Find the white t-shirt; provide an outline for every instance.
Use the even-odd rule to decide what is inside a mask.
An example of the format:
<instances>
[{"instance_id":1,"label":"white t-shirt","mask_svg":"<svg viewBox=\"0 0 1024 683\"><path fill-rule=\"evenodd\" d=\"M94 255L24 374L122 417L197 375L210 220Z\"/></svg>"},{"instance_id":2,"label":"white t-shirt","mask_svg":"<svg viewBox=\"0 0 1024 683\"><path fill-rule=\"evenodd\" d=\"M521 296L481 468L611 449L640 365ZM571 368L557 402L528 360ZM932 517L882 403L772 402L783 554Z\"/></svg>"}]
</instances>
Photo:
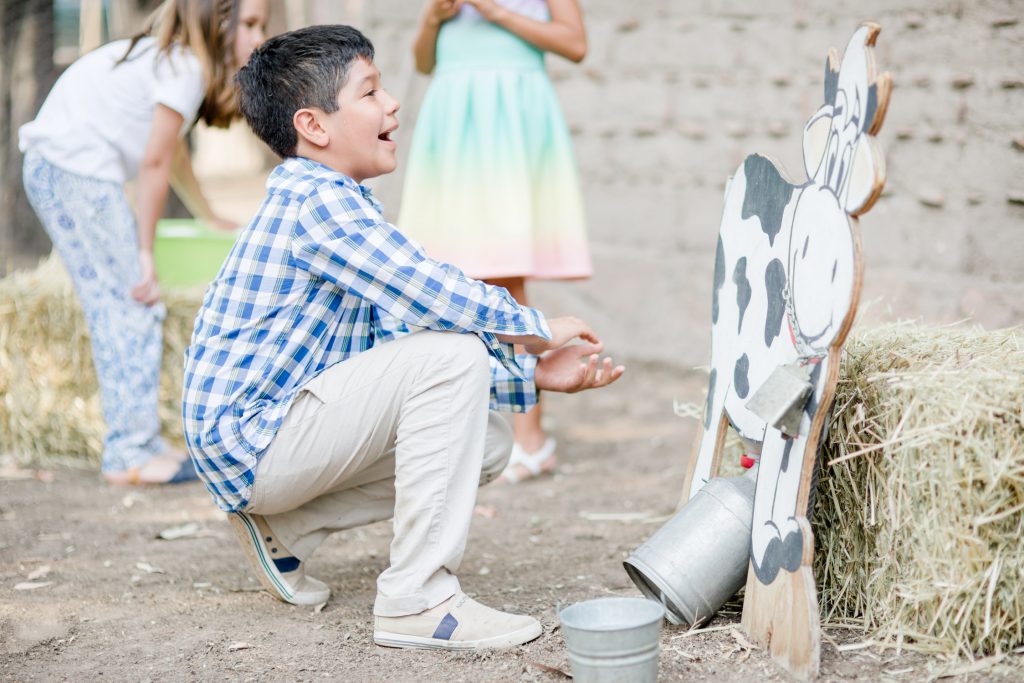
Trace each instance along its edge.
<instances>
[{"instance_id":1,"label":"white t-shirt","mask_svg":"<svg viewBox=\"0 0 1024 683\"><path fill-rule=\"evenodd\" d=\"M62 74L45 100L36 118L19 129L20 151L35 150L51 163L70 172L103 180L122 182L135 178L147 142L156 105L163 104L181 114L185 122L179 135L184 136L193 124L205 94L205 82L201 62L186 48L172 48L169 54L159 52L153 37L141 39L125 63L115 64L126 52L129 40L120 40L107 44L79 58Z\"/></svg>"}]
</instances>

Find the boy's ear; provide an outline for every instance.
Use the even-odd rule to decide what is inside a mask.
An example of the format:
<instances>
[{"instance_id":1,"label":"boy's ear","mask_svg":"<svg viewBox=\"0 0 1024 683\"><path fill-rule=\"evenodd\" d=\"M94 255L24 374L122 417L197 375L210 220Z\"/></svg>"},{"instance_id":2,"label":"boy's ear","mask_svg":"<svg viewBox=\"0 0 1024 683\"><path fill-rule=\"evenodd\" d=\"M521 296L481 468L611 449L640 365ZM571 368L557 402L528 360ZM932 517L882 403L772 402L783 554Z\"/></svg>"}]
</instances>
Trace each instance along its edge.
<instances>
[{"instance_id":1,"label":"boy's ear","mask_svg":"<svg viewBox=\"0 0 1024 683\"><path fill-rule=\"evenodd\" d=\"M326 147L329 142L329 137L327 132L320 123L317 111L308 108L304 108L296 111L293 117L293 124L300 138L305 140L316 147Z\"/></svg>"}]
</instances>

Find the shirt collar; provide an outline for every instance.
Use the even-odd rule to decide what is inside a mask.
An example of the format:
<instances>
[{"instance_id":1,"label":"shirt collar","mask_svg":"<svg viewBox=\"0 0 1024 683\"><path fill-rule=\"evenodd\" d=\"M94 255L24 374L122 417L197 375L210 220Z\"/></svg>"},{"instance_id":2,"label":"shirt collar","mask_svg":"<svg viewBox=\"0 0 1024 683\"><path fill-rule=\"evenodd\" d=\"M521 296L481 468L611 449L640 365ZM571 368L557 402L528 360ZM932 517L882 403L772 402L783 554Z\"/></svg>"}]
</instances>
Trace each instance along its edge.
<instances>
[{"instance_id":1,"label":"shirt collar","mask_svg":"<svg viewBox=\"0 0 1024 683\"><path fill-rule=\"evenodd\" d=\"M361 195L377 212L382 212L382 207L373 195L370 188L357 182L352 178L321 163L304 157L288 157L275 169L271 176L270 183L274 184L275 177L285 182L302 179L307 180L325 180L337 183Z\"/></svg>"}]
</instances>

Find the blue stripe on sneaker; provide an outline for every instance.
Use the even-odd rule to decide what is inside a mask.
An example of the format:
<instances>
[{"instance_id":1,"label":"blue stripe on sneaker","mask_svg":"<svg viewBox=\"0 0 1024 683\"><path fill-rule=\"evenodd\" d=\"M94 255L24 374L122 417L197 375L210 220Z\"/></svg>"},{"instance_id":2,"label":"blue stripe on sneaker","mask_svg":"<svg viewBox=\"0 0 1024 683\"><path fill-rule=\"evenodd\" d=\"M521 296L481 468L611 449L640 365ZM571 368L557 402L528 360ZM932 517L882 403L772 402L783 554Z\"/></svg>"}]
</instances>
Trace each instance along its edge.
<instances>
[{"instance_id":1,"label":"blue stripe on sneaker","mask_svg":"<svg viewBox=\"0 0 1024 683\"><path fill-rule=\"evenodd\" d=\"M449 640L459 624L458 620L449 612L441 621L434 633L432 637L436 639Z\"/></svg>"},{"instance_id":2,"label":"blue stripe on sneaker","mask_svg":"<svg viewBox=\"0 0 1024 683\"><path fill-rule=\"evenodd\" d=\"M286 573L294 571L299 568L301 561L294 557L285 557L287 558L274 559L273 561L278 570L282 573Z\"/></svg>"}]
</instances>

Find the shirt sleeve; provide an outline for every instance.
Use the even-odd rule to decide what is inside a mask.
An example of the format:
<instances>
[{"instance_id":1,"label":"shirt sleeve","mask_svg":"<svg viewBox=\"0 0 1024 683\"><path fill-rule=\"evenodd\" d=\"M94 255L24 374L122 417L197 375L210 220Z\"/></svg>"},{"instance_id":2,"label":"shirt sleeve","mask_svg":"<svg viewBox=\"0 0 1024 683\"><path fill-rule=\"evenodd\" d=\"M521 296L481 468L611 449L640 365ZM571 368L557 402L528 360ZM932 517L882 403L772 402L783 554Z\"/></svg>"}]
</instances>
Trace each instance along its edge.
<instances>
[{"instance_id":1,"label":"shirt sleeve","mask_svg":"<svg viewBox=\"0 0 1024 683\"><path fill-rule=\"evenodd\" d=\"M181 114L185 122L183 131L187 131L195 120L205 95L206 84L201 63L192 54L179 50L172 50L168 53L162 53L157 56L154 67L154 100L156 104L162 104Z\"/></svg>"},{"instance_id":2,"label":"shirt sleeve","mask_svg":"<svg viewBox=\"0 0 1024 683\"><path fill-rule=\"evenodd\" d=\"M524 378L516 377L503 365L491 357L491 372L492 376L490 408L497 411L524 413L530 410L537 402L537 392L534 380L534 372L539 357L527 354L516 354L517 363L522 370Z\"/></svg>"},{"instance_id":3,"label":"shirt sleeve","mask_svg":"<svg viewBox=\"0 0 1024 683\"><path fill-rule=\"evenodd\" d=\"M419 246L386 221L363 197L335 182L322 184L303 204L299 211L293 235L292 254L299 267L360 297L407 325L442 331L477 333L485 343L491 354L515 379L533 384L516 358L511 345L500 342L495 335L536 335L550 340L550 332L542 314L531 308L518 305L506 290L468 278L457 267L429 259Z\"/></svg>"}]
</instances>

